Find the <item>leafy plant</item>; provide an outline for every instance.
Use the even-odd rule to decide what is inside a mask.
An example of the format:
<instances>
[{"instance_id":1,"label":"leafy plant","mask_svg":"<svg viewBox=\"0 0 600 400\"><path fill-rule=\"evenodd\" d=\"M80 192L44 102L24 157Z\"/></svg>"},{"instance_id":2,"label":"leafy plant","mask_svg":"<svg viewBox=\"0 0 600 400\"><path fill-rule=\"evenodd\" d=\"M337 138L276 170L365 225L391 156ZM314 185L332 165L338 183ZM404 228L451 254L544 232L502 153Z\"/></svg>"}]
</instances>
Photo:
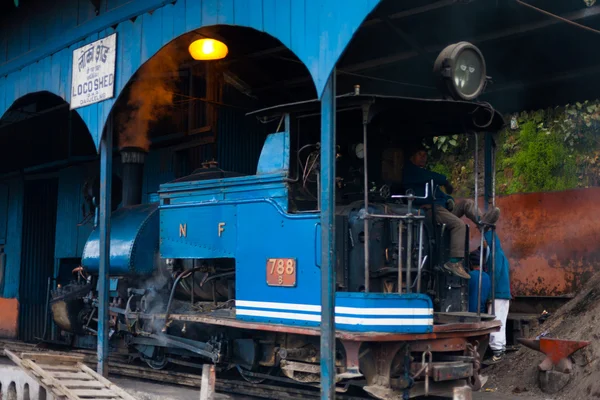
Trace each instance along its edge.
<instances>
[{"instance_id":1,"label":"leafy plant","mask_svg":"<svg viewBox=\"0 0 600 400\"><path fill-rule=\"evenodd\" d=\"M496 193L500 195L522 192L563 190L581 187L600 186L600 102L593 100L533 111L524 111L512 116L507 116L506 121L515 119L516 123L499 134L497 140L496 169ZM470 196L473 189L473 142L468 135L434 137L429 153L432 170L442 173L450 179L457 191Z\"/></svg>"},{"instance_id":2,"label":"leafy plant","mask_svg":"<svg viewBox=\"0 0 600 400\"><path fill-rule=\"evenodd\" d=\"M433 142L439 151L445 153L455 148L459 145L458 139L460 135L454 135L450 136L437 136L433 137Z\"/></svg>"},{"instance_id":3,"label":"leafy plant","mask_svg":"<svg viewBox=\"0 0 600 400\"><path fill-rule=\"evenodd\" d=\"M513 156L504 158L500 168L512 170L512 176L505 189L507 193L563 190L576 187L577 181L575 158L560 135L534 121L529 121L522 125L517 139L520 149Z\"/></svg>"}]
</instances>

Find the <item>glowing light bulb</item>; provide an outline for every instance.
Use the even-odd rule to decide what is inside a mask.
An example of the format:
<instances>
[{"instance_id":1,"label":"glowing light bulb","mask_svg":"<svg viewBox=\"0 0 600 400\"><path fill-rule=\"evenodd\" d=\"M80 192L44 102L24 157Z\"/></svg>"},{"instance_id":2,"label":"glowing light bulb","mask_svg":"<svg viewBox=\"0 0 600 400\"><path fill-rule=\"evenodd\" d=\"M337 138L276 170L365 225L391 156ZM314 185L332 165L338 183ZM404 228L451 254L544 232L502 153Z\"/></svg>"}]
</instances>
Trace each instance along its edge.
<instances>
[{"instance_id":1,"label":"glowing light bulb","mask_svg":"<svg viewBox=\"0 0 600 400\"><path fill-rule=\"evenodd\" d=\"M195 41L191 43L188 49L191 56L196 60L215 60L224 58L228 53L228 47L224 43L219 41L215 39L210 39L200 39Z\"/></svg>"}]
</instances>

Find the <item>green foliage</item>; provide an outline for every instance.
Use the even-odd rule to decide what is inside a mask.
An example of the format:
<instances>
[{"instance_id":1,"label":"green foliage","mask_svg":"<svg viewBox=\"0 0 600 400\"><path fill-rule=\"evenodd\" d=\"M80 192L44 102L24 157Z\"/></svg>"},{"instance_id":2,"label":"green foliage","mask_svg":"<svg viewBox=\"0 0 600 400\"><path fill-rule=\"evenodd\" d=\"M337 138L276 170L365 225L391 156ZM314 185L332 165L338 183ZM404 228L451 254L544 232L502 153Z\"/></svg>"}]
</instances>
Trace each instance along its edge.
<instances>
[{"instance_id":1,"label":"green foliage","mask_svg":"<svg viewBox=\"0 0 600 400\"><path fill-rule=\"evenodd\" d=\"M517 137L504 143L501 149L506 153L499 166L503 170L512 170L511 178L504 177L506 186L500 191L507 194L521 192L553 191L570 189L577 186L577 179L575 158L561 134L552 131L533 119L523 124Z\"/></svg>"},{"instance_id":2,"label":"green foliage","mask_svg":"<svg viewBox=\"0 0 600 400\"><path fill-rule=\"evenodd\" d=\"M453 174L452 173L448 165L446 165L443 163L436 163L429 166L428 169L432 171L446 176L449 177Z\"/></svg>"},{"instance_id":3,"label":"green foliage","mask_svg":"<svg viewBox=\"0 0 600 400\"><path fill-rule=\"evenodd\" d=\"M581 187L600 186L600 103L596 100L575 103L543 110L525 111L515 115L506 117L507 123L512 119L516 119L516 129L507 128L497 137L496 172L496 191L498 195L526 192L566 190ZM430 160L435 171L447 175L457 190L468 195L472 195L473 181L473 156L474 144L467 134L454 137L436 138L430 150Z\"/></svg>"},{"instance_id":4,"label":"green foliage","mask_svg":"<svg viewBox=\"0 0 600 400\"><path fill-rule=\"evenodd\" d=\"M447 152L451 151L459 146L459 135L453 135L451 136L439 136L433 137L433 142L437 149L443 153L447 153Z\"/></svg>"}]
</instances>

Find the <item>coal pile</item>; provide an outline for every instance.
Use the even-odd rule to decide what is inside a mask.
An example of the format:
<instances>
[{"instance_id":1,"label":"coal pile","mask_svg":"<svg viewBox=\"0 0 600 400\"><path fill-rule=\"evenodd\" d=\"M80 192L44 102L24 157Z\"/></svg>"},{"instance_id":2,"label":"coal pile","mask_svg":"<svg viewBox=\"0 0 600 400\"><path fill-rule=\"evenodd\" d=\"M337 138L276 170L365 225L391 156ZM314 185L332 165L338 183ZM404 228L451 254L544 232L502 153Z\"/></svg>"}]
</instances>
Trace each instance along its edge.
<instances>
[{"instance_id":1,"label":"coal pile","mask_svg":"<svg viewBox=\"0 0 600 400\"><path fill-rule=\"evenodd\" d=\"M542 392L539 385L539 377L538 366L545 357L542 353L529 349L523 346L515 353L507 354L502 361L485 369L482 374L490 377L486 387L521 398L572 400L585 399L600 399L600 273L596 273L586 284L577 296L560 308L555 314L550 316L532 335L531 339L542 337L591 342L588 346L574 353L571 359L573 363L573 369L568 379L568 383L559 392L552 394Z\"/></svg>"}]
</instances>

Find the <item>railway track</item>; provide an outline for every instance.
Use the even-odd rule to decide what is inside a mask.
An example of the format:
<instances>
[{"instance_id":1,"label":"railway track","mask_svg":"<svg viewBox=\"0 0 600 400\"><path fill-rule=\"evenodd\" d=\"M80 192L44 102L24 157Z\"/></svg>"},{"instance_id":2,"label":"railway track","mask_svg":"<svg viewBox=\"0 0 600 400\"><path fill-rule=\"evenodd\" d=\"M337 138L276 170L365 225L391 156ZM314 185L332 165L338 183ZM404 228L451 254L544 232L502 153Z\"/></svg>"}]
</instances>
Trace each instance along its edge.
<instances>
[{"instance_id":1,"label":"railway track","mask_svg":"<svg viewBox=\"0 0 600 400\"><path fill-rule=\"evenodd\" d=\"M218 378L216 385L217 392L229 394L234 394L269 399L287 400L310 399L320 399L320 394L318 389L267 384L254 384L241 379L228 379ZM127 357L117 354L112 354L109 358L109 375L146 380L174 385L200 388L201 382L201 376L196 374L166 370L155 370L148 367L127 363ZM0 356L7 357L4 353L5 348L17 353L26 352L53 352L53 349L16 341L0 340ZM84 363L94 369L97 363L96 353L86 350L69 350L70 353L84 354ZM335 397L341 400L373 400L369 397L352 395L344 393L338 393Z\"/></svg>"}]
</instances>

